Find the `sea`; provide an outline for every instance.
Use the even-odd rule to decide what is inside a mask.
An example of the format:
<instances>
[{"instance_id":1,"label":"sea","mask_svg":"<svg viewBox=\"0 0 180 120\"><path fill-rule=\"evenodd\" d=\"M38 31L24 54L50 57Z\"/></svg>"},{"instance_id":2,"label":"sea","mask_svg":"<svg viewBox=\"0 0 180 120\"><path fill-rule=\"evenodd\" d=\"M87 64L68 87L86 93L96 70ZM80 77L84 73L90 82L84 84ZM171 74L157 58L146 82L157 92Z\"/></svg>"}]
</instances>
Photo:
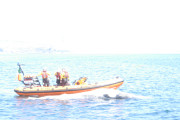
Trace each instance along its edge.
<instances>
[{"instance_id":1,"label":"sea","mask_svg":"<svg viewBox=\"0 0 180 120\"><path fill-rule=\"evenodd\" d=\"M10 53L6 54L0 54L0 120L75 120L148 120L180 120L180 54L106 54L99 55L73 54L55 54L51 53L43 54L21 54ZM105 81L117 77L121 77L125 83L116 90L112 89L101 89L83 93L73 94L66 94L54 96L49 96L39 97L35 96L25 97L17 95L14 91L16 87L25 86L17 80L18 67L16 63L20 63L25 75L38 75L45 66L50 74L50 84L55 86L56 82L54 74L58 69L66 69L70 75L69 83L72 83L82 77L88 77L87 82L88 84ZM39 79L42 85L42 79L39 75Z\"/></svg>"}]
</instances>

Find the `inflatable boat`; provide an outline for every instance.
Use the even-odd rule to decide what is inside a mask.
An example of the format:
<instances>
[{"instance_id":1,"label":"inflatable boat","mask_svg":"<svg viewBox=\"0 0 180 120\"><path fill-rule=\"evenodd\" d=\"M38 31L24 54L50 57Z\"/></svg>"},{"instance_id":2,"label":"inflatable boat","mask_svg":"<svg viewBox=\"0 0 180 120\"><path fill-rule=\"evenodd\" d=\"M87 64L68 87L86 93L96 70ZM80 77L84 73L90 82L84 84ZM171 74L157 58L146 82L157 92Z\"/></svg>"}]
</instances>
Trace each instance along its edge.
<instances>
[{"instance_id":1,"label":"inflatable boat","mask_svg":"<svg viewBox=\"0 0 180 120\"><path fill-rule=\"evenodd\" d=\"M46 87L42 86L31 86L19 87L13 90L19 95L22 96L46 96L55 95L68 94L72 94L86 92L98 89L105 88L116 89L122 85L124 81L120 78L116 77L118 78L116 78L102 82L91 84L77 84L77 81L75 85L61 86L50 86Z\"/></svg>"}]
</instances>

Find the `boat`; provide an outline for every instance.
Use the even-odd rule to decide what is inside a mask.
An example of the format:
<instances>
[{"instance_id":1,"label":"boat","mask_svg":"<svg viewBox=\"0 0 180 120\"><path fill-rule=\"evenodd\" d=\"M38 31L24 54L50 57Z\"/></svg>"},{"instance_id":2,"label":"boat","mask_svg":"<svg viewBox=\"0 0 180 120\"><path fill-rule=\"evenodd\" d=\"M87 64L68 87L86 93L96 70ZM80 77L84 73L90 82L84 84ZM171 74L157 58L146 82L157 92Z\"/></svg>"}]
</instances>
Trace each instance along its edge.
<instances>
[{"instance_id":1,"label":"boat","mask_svg":"<svg viewBox=\"0 0 180 120\"><path fill-rule=\"evenodd\" d=\"M105 88L116 89L120 87L123 83L124 82L123 79L116 77L118 78L116 78L102 82L100 82L92 84L77 84L65 86L50 86L46 87L42 86L33 86L23 87L19 87L13 90L19 95L22 96L48 96L55 95L68 94L72 94L86 92L98 89Z\"/></svg>"},{"instance_id":2,"label":"boat","mask_svg":"<svg viewBox=\"0 0 180 120\"><path fill-rule=\"evenodd\" d=\"M75 81L70 85L69 83L62 86L52 85L54 86L42 86L39 81L37 76L29 75L25 75L21 67L21 64L18 63L19 68L18 73L18 80L24 84L25 86L23 87L19 87L13 90L19 95L22 96L48 96L55 95L68 94L72 94L86 92L94 90L103 88L107 88L116 89L122 85L124 81L121 78L117 77L113 79L107 80L108 81L97 82L93 84L88 84L86 83L87 79L87 77L82 77Z\"/></svg>"}]
</instances>

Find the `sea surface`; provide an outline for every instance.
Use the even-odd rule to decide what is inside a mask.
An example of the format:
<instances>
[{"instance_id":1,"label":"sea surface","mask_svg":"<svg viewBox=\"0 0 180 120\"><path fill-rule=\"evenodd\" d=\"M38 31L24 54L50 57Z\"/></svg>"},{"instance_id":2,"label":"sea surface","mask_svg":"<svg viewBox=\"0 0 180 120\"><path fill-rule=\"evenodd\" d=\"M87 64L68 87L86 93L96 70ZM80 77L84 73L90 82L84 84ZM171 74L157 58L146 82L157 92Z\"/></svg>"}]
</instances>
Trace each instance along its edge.
<instances>
[{"instance_id":1,"label":"sea surface","mask_svg":"<svg viewBox=\"0 0 180 120\"><path fill-rule=\"evenodd\" d=\"M43 119L51 120L55 120L59 119L64 120L89 120L93 119L102 120L145 120L143 119L152 120L180 120L180 54L152 54L118 55L82 55L60 54L0 54L0 120L45 120ZM50 79L51 85L55 85L55 78L54 74L58 68L64 68L70 73L70 83L76 80L80 77L88 77L87 83L91 83L108 80L119 76L126 82L116 90L108 89L103 89L92 91L85 93L75 94L69 95L65 94L57 96L33 97L26 97L18 96L14 91L14 89L24 85L17 80L17 72L18 68L17 64L18 62L22 64L22 69L27 76L31 74L36 75L42 71L43 67L47 67L48 72L51 73ZM39 79L42 82L41 76Z\"/></svg>"}]
</instances>

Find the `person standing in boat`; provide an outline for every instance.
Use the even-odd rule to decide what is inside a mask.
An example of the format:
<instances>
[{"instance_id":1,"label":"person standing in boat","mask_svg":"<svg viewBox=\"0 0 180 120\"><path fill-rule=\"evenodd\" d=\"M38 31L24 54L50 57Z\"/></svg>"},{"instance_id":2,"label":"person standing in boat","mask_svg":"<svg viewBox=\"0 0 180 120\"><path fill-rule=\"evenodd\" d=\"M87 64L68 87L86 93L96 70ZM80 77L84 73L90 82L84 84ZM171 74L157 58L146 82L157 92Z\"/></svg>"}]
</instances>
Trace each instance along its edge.
<instances>
[{"instance_id":1,"label":"person standing in boat","mask_svg":"<svg viewBox=\"0 0 180 120\"><path fill-rule=\"evenodd\" d=\"M69 77L69 73L64 69L63 68L61 74L62 86L68 85Z\"/></svg>"},{"instance_id":2,"label":"person standing in boat","mask_svg":"<svg viewBox=\"0 0 180 120\"><path fill-rule=\"evenodd\" d=\"M57 69L59 70L55 73L57 86L62 86L62 82L60 69Z\"/></svg>"},{"instance_id":3,"label":"person standing in boat","mask_svg":"<svg viewBox=\"0 0 180 120\"><path fill-rule=\"evenodd\" d=\"M48 77L51 75L48 73L46 68L43 68L43 71L37 76L40 76L41 74L43 82L43 86L49 86L49 81Z\"/></svg>"}]
</instances>

